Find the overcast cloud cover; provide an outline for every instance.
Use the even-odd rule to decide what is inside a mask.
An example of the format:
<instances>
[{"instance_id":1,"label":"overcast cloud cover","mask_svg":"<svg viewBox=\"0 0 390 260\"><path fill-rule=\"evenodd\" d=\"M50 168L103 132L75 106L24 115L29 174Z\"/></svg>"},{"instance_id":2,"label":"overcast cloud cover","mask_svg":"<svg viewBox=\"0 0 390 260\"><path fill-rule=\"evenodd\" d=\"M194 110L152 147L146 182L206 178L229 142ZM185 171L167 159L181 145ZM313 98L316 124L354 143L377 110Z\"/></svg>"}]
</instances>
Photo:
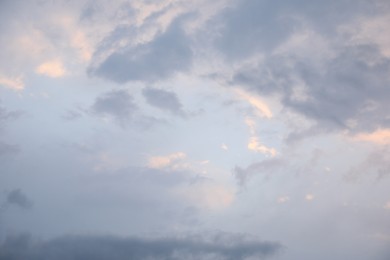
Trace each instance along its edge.
<instances>
[{"instance_id":1,"label":"overcast cloud cover","mask_svg":"<svg viewBox=\"0 0 390 260\"><path fill-rule=\"evenodd\" d=\"M267 0L195 0L136 0L92 1L0 0L0 259L185 259L386 260L390 258L390 31L390 2L386 0L273 1Z\"/></svg>"}]
</instances>

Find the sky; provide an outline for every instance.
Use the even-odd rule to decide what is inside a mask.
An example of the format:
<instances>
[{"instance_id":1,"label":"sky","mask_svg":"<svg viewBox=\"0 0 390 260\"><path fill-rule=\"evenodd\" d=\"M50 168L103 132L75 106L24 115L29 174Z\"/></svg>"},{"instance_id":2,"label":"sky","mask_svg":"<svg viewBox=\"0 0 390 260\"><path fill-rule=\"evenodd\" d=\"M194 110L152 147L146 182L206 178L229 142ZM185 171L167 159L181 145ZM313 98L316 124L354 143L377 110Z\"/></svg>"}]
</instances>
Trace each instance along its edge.
<instances>
[{"instance_id":1,"label":"sky","mask_svg":"<svg viewBox=\"0 0 390 260\"><path fill-rule=\"evenodd\" d=\"M168 259L242 260L261 259L292 260L312 259L321 260L390 260L390 47L390 2L386 0L273 1L269 0L130 0L0 0L0 259L32 260L145 259L153 260Z\"/></svg>"}]
</instances>

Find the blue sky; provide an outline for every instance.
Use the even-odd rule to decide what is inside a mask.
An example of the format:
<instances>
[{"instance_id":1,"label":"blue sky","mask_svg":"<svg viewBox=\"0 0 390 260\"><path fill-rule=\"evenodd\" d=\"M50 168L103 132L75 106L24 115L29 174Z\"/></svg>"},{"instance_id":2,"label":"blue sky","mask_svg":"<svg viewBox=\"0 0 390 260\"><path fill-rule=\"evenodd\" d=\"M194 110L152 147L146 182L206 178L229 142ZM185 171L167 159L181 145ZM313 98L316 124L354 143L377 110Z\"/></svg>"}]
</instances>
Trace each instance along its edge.
<instances>
[{"instance_id":1,"label":"blue sky","mask_svg":"<svg viewBox=\"0 0 390 260\"><path fill-rule=\"evenodd\" d=\"M390 40L389 36L390 6L386 0L320 1L295 0L286 2L244 0L190 1L179 0L17 1L2 0L0 4L0 211L0 259L80 259L290 259L329 259L384 260L390 258L390 178Z\"/></svg>"}]
</instances>

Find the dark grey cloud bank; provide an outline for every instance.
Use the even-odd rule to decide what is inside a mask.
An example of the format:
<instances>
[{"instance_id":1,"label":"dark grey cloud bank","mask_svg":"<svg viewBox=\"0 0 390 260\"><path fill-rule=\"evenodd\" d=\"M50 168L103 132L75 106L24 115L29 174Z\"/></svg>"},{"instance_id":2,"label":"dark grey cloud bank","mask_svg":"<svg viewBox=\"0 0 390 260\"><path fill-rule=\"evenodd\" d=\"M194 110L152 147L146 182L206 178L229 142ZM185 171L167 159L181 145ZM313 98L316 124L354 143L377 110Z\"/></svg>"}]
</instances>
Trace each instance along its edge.
<instances>
[{"instance_id":1,"label":"dark grey cloud bank","mask_svg":"<svg viewBox=\"0 0 390 260\"><path fill-rule=\"evenodd\" d=\"M0 259L29 260L51 260L55 259L60 260L71 260L108 259L119 260L132 259L136 260L141 259L159 260L168 259L218 259L222 260L259 259L264 259L274 255L280 251L282 247L279 243L273 242L265 242L253 240L247 240L242 236L221 233L210 238L206 238L197 236L186 236L178 238L172 237L168 237L157 239L148 239L135 237L131 238L125 238L109 236L67 236L61 237L45 242L34 242L28 235L10 236L3 243L0 248Z\"/></svg>"}]
</instances>

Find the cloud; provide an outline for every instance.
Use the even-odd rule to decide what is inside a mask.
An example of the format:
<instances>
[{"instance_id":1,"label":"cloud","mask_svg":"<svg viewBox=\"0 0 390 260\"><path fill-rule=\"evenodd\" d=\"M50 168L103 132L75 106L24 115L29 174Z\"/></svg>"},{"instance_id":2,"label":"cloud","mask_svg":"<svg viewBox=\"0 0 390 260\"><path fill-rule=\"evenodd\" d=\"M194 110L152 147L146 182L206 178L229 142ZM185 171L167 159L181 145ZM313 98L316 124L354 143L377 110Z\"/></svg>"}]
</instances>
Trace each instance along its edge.
<instances>
[{"instance_id":1,"label":"cloud","mask_svg":"<svg viewBox=\"0 0 390 260\"><path fill-rule=\"evenodd\" d=\"M27 195L23 193L20 189L16 189L9 192L6 199L6 203L9 205L14 205L24 209L27 209L31 208L33 204L31 200L27 197Z\"/></svg>"},{"instance_id":2,"label":"cloud","mask_svg":"<svg viewBox=\"0 0 390 260\"><path fill-rule=\"evenodd\" d=\"M305 200L310 201L314 200L314 195L312 194L308 194L306 195L305 196Z\"/></svg>"},{"instance_id":3,"label":"cloud","mask_svg":"<svg viewBox=\"0 0 390 260\"><path fill-rule=\"evenodd\" d=\"M167 111L175 115L183 117L186 117L186 113L183 111L183 107L179 100L174 92L168 91L162 89L152 88L145 88L141 91L146 100L149 104L162 110Z\"/></svg>"},{"instance_id":4,"label":"cloud","mask_svg":"<svg viewBox=\"0 0 390 260\"><path fill-rule=\"evenodd\" d=\"M383 178L389 175L390 171L390 145L384 145L382 146L378 146L375 150L368 154L366 158L361 162L356 164L350 168L346 175L346 179L351 180L355 180L359 177L363 175L369 174L373 174L377 176L377 180Z\"/></svg>"},{"instance_id":5,"label":"cloud","mask_svg":"<svg viewBox=\"0 0 390 260\"><path fill-rule=\"evenodd\" d=\"M0 156L7 154L13 154L19 152L19 147L16 145L11 145L0 141Z\"/></svg>"},{"instance_id":6,"label":"cloud","mask_svg":"<svg viewBox=\"0 0 390 260\"><path fill-rule=\"evenodd\" d=\"M249 239L245 236L225 233L216 233L215 235L207 237L203 235L192 235L178 237L148 238L132 237L126 238L111 236L66 236L60 237L44 242L34 242L29 235L20 235L8 236L1 246L0 255L0 259L14 259L18 260L37 259L54 259L61 260L70 259L74 260L97 259L110 259L117 260L132 259L136 260L147 259L155 260L170 259L218 259L225 260L264 259L273 256L281 251L282 245L276 242L271 242Z\"/></svg>"},{"instance_id":7,"label":"cloud","mask_svg":"<svg viewBox=\"0 0 390 260\"><path fill-rule=\"evenodd\" d=\"M245 119L245 123L249 128L251 136L248 143L247 148L252 151L259 152L268 155L273 156L271 157L276 156L277 152L275 148L270 148L260 143L259 139L256 135L256 122L252 119L250 117L246 117Z\"/></svg>"},{"instance_id":8,"label":"cloud","mask_svg":"<svg viewBox=\"0 0 390 260\"><path fill-rule=\"evenodd\" d=\"M279 197L277 200L277 202L281 204L286 203L289 201L290 201L290 197L288 196L281 196L283 197Z\"/></svg>"},{"instance_id":9,"label":"cloud","mask_svg":"<svg viewBox=\"0 0 390 260\"><path fill-rule=\"evenodd\" d=\"M373 132L369 133L360 133L354 136L353 139L357 141L361 141L370 142L377 144L382 145L390 144L390 129L378 129Z\"/></svg>"},{"instance_id":10,"label":"cloud","mask_svg":"<svg viewBox=\"0 0 390 260\"><path fill-rule=\"evenodd\" d=\"M24 89L24 85L23 78L21 77L7 77L0 74L0 85L1 85L7 88L19 91Z\"/></svg>"},{"instance_id":11,"label":"cloud","mask_svg":"<svg viewBox=\"0 0 390 260\"><path fill-rule=\"evenodd\" d=\"M9 120L13 120L19 118L23 113L24 112L18 111L9 111L4 107L1 104L1 99L0 101L0 132L2 131L5 125ZM7 143L0 140L0 156L7 154L11 154L16 153L19 151L19 147L16 145L12 145Z\"/></svg>"},{"instance_id":12,"label":"cloud","mask_svg":"<svg viewBox=\"0 0 390 260\"><path fill-rule=\"evenodd\" d=\"M186 71L190 69L192 62L192 58L193 54L190 45L189 39L180 24L181 19L176 19L166 30L155 37L152 41L133 46L127 46L114 52L98 65L89 68L89 74L98 76L109 79L118 83L125 83L129 81L153 81L166 78L171 76L176 72Z\"/></svg>"},{"instance_id":13,"label":"cloud","mask_svg":"<svg viewBox=\"0 0 390 260\"><path fill-rule=\"evenodd\" d=\"M63 62L61 62L57 60L52 60L54 61L48 61L43 63L36 68L35 72L39 74L45 75L49 77L56 78L63 77L66 73L66 71L62 63Z\"/></svg>"},{"instance_id":14,"label":"cloud","mask_svg":"<svg viewBox=\"0 0 390 260\"><path fill-rule=\"evenodd\" d=\"M149 158L148 163L148 167L155 169L161 169L169 167L177 168L179 166L176 164L185 158L186 158L186 154L182 152L178 152L176 153L170 154L166 156L153 156Z\"/></svg>"},{"instance_id":15,"label":"cloud","mask_svg":"<svg viewBox=\"0 0 390 260\"><path fill-rule=\"evenodd\" d=\"M256 151L254 152L258 152L272 156L276 156L277 152L276 149L267 147L267 146L261 144L258 137L251 137L247 146L249 150Z\"/></svg>"},{"instance_id":16,"label":"cloud","mask_svg":"<svg viewBox=\"0 0 390 260\"><path fill-rule=\"evenodd\" d=\"M259 114L269 115L263 102L259 102L251 97L258 95L265 99L269 97L279 97L282 104L285 109L302 115L312 123L312 130L306 133L313 133L348 130L353 133L372 131L378 128L389 128L390 119L386 113L390 108L389 102L390 94L387 87L390 83L390 60L383 48L387 42L382 39L371 40L367 33L369 27L385 28L388 18L383 18L386 9L379 4L370 6L366 1L358 1L352 6L346 1L331 1L315 4L309 1L296 0L281 4L270 1L245 1L235 1L212 20L218 27L210 27L217 31L215 39L215 48L225 56L234 67L222 72L231 86L243 89L244 98L258 109ZM366 11L371 9L370 16ZM343 10L342 16L338 10Z\"/></svg>"},{"instance_id":17,"label":"cloud","mask_svg":"<svg viewBox=\"0 0 390 260\"><path fill-rule=\"evenodd\" d=\"M260 117L271 118L273 117L273 115L270 109L264 101L260 99L261 98L255 95L256 94L248 93L247 91L240 89L236 89L235 91L238 95L238 97L246 101L250 104L255 108L256 108L256 115L257 113Z\"/></svg>"},{"instance_id":18,"label":"cloud","mask_svg":"<svg viewBox=\"0 0 390 260\"><path fill-rule=\"evenodd\" d=\"M94 114L99 116L113 118L123 125L130 120L134 113L137 109L137 107L133 100L132 96L125 90L112 90L114 91L107 92L97 97L95 101L90 110Z\"/></svg>"},{"instance_id":19,"label":"cloud","mask_svg":"<svg viewBox=\"0 0 390 260\"><path fill-rule=\"evenodd\" d=\"M267 175L268 175L281 169L286 166L287 162L284 159L276 157L274 158L266 159L260 162L252 164L245 168L238 167L236 166L234 170L234 174L236 178L240 185L244 185L250 176L251 177L256 174Z\"/></svg>"}]
</instances>

